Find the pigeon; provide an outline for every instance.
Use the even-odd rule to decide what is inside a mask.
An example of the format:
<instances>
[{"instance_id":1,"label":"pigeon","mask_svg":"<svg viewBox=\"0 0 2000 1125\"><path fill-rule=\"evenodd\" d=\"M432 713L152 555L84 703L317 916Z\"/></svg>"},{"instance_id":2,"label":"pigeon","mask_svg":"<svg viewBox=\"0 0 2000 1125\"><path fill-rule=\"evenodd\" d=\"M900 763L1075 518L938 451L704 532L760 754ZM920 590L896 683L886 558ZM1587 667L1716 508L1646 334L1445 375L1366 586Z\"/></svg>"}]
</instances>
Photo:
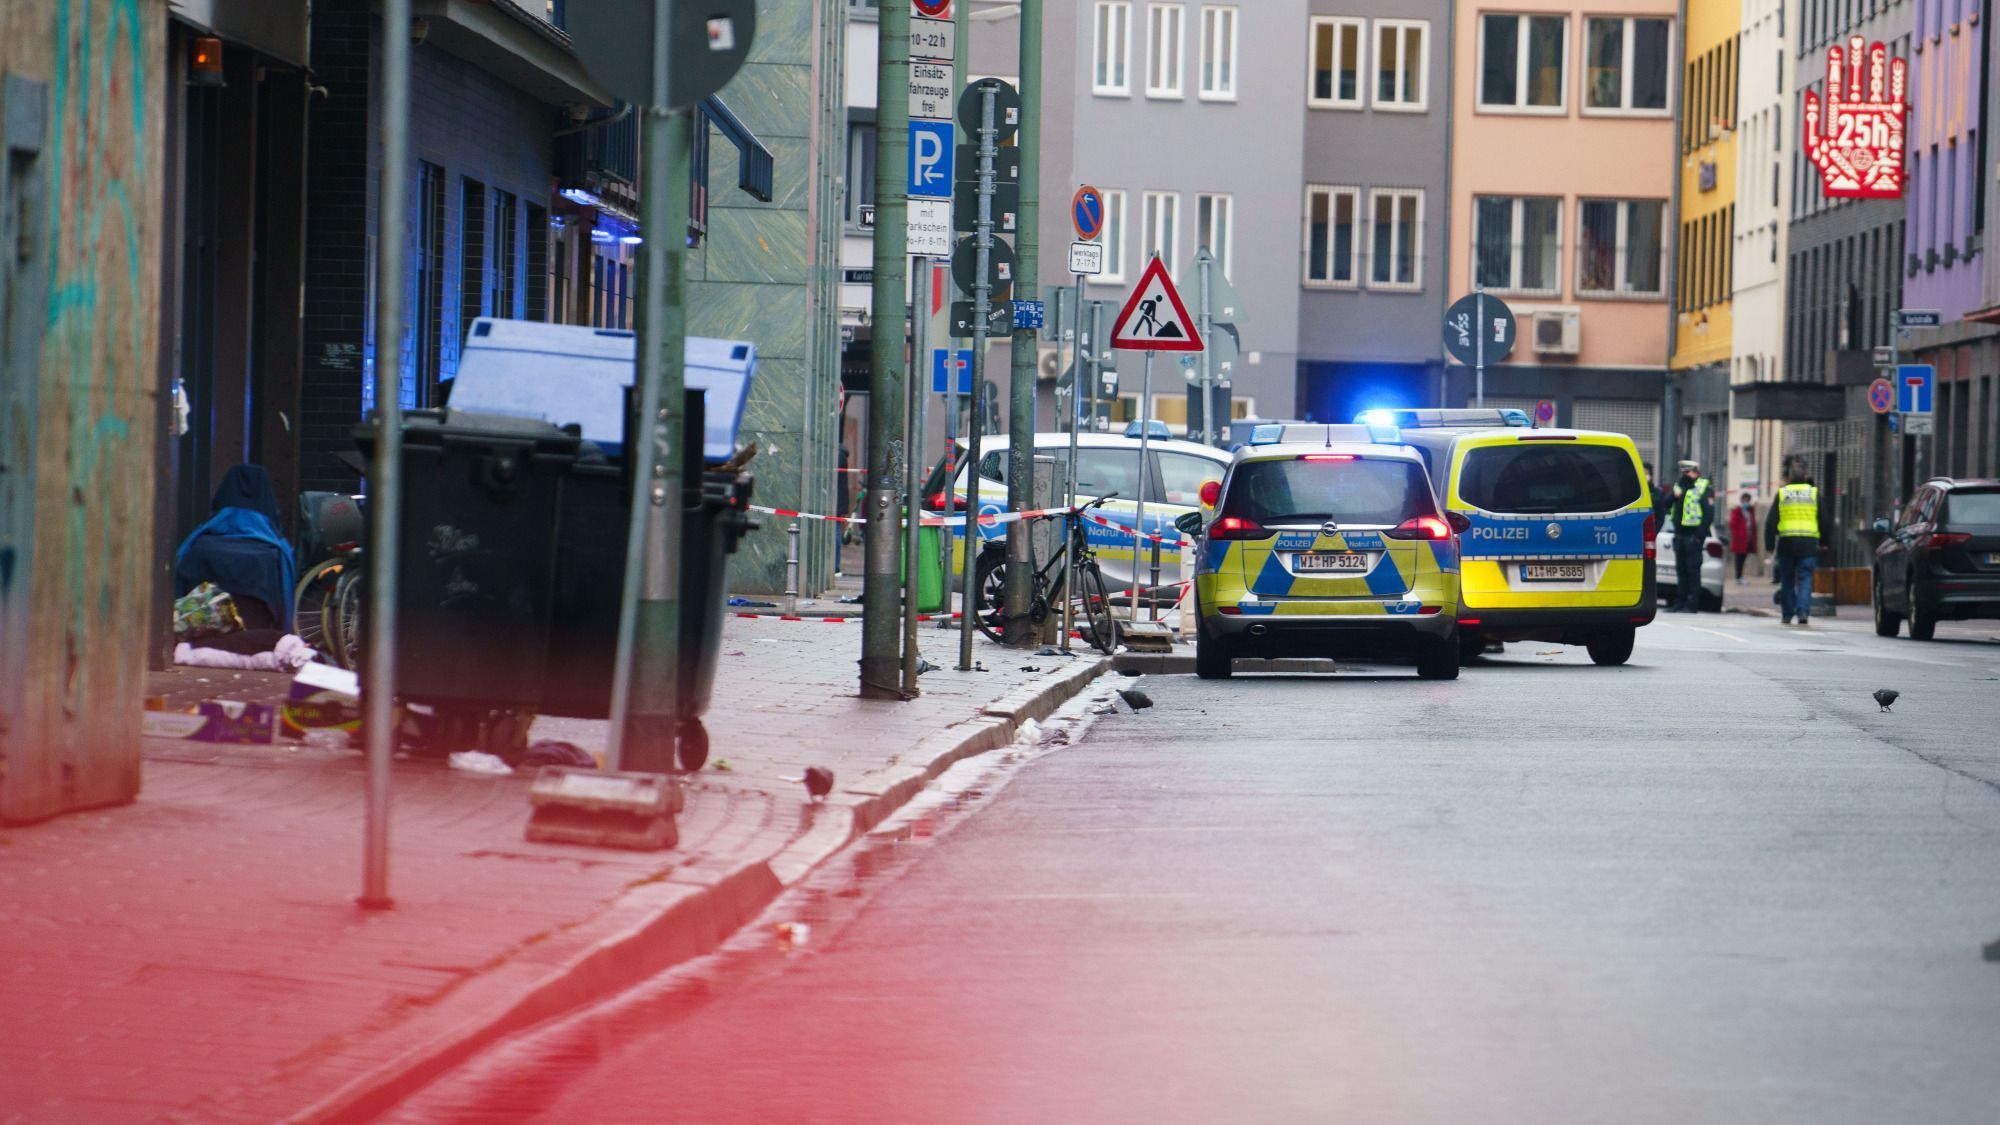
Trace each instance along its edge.
<instances>
[{"instance_id":1,"label":"pigeon","mask_svg":"<svg viewBox=\"0 0 2000 1125\"><path fill-rule=\"evenodd\" d=\"M932 664L926 659L920 657L916 669L919 676L938 670L938 666Z\"/></svg>"},{"instance_id":2,"label":"pigeon","mask_svg":"<svg viewBox=\"0 0 2000 1125\"><path fill-rule=\"evenodd\" d=\"M1875 691L1873 697L1880 707L1881 712L1889 712L1893 704L1899 697L1899 692L1892 689L1883 688Z\"/></svg>"},{"instance_id":3,"label":"pigeon","mask_svg":"<svg viewBox=\"0 0 2000 1125\"><path fill-rule=\"evenodd\" d=\"M1153 706L1153 700L1142 691L1119 689L1116 693L1136 712Z\"/></svg>"},{"instance_id":4,"label":"pigeon","mask_svg":"<svg viewBox=\"0 0 2000 1125\"><path fill-rule=\"evenodd\" d=\"M801 779L811 799L816 802L822 801L832 790L834 783L834 776L831 770L817 766L811 766L806 768Z\"/></svg>"}]
</instances>

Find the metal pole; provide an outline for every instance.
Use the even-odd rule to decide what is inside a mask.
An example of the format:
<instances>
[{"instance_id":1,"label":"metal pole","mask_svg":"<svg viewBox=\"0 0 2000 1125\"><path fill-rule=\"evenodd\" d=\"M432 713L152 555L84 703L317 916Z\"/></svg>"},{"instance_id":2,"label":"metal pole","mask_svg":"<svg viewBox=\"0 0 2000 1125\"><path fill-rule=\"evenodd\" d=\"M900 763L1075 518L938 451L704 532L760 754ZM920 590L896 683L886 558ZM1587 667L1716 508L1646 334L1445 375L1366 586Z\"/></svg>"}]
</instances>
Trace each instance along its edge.
<instances>
[{"instance_id":1,"label":"metal pole","mask_svg":"<svg viewBox=\"0 0 2000 1125\"><path fill-rule=\"evenodd\" d=\"M976 523L979 508L983 382L991 292L992 199L995 161L997 154L994 95L992 87L981 87L981 123L977 139L979 162L976 215L971 404L968 426L968 487L962 566L963 595L959 671L972 670L972 638L976 597L975 576L978 542Z\"/></svg>"},{"instance_id":2,"label":"metal pole","mask_svg":"<svg viewBox=\"0 0 2000 1125\"><path fill-rule=\"evenodd\" d=\"M800 544L801 527L796 521L787 526L786 585L784 594L785 600L785 610L787 614L795 615L797 611L797 602L800 592L800 571L801 567Z\"/></svg>"},{"instance_id":3,"label":"metal pole","mask_svg":"<svg viewBox=\"0 0 2000 1125\"><path fill-rule=\"evenodd\" d=\"M1038 218L1043 16L1043 0L1021 0L1018 59L1021 106L1017 142L1020 166L1020 202L1015 237L1016 265L1014 283L1014 299L1032 301L1039 297ZM1035 396L1038 352L1036 329L1015 327L1010 350L1009 411L1009 507L1016 512L1037 508L1034 460ZM1009 609L1004 635L1011 646L1027 647L1037 642L1031 617L1026 613L1033 596L1033 553L1029 526L1023 521L1007 539L1006 603Z\"/></svg>"},{"instance_id":4,"label":"metal pole","mask_svg":"<svg viewBox=\"0 0 2000 1125\"><path fill-rule=\"evenodd\" d=\"M1486 324L1483 286L1475 283L1475 315L1476 395L1475 406L1484 408L1484 388L1485 358L1484 337L1487 330Z\"/></svg>"},{"instance_id":5,"label":"metal pole","mask_svg":"<svg viewBox=\"0 0 2000 1125\"><path fill-rule=\"evenodd\" d=\"M909 141L907 101L910 0L885 0L880 4L878 89L890 93L880 99L876 129L878 158L876 170L877 219L874 238L871 357L868 446L868 488L865 508L862 653L860 663L860 696L870 699L901 699L898 619L895 610L899 595L897 494L902 484L908 437L901 429L905 371L907 201L911 185L905 182Z\"/></svg>"},{"instance_id":6,"label":"metal pole","mask_svg":"<svg viewBox=\"0 0 2000 1125\"><path fill-rule=\"evenodd\" d=\"M1145 512L1150 460L1151 382L1154 351L1147 350L1143 367L1140 421L1141 439L1140 470L1137 487L1135 535L1133 545L1132 589L1131 594L1131 621L1136 624L1139 620L1140 557L1145 547ZM1154 575L1153 581L1157 584L1157 554L1153 558Z\"/></svg>"},{"instance_id":7,"label":"metal pole","mask_svg":"<svg viewBox=\"0 0 2000 1125\"><path fill-rule=\"evenodd\" d=\"M385 0L382 92L383 148L380 188L380 248L377 261L376 366L374 371L375 441L368 483L368 504L373 525L367 555L369 588L364 733L367 760L363 890L357 901L365 909L389 909L395 905L388 889L388 844L392 762L397 740L394 717L397 588L400 548L402 422L400 396L402 359L404 230L409 198L408 159L410 0Z\"/></svg>"},{"instance_id":8,"label":"metal pole","mask_svg":"<svg viewBox=\"0 0 2000 1125\"><path fill-rule=\"evenodd\" d=\"M1209 436L1214 427L1212 323L1210 271L1212 263L1212 255L1204 255L1200 258L1198 331L1204 346L1200 356L1200 399L1202 406L1202 416L1199 436L1194 439L1204 444L1210 444Z\"/></svg>"},{"instance_id":9,"label":"metal pole","mask_svg":"<svg viewBox=\"0 0 2000 1125\"><path fill-rule=\"evenodd\" d=\"M1066 513L1063 527L1064 541L1064 591L1062 633L1059 645L1064 652L1070 651L1074 622L1074 602L1079 593L1075 556L1070 547L1082 517L1074 512L1078 499L1076 483L1081 416L1079 408L1084 400L1084 384L1086 380L1083 351L1084 334L1083 327L1082 286L1083 274L1076 275L1074 299L1071 303L1071 393L1065 409L1068 415L1069 443L1066 479L1066 505L1071 511ZM1061 337L1058 333L1058 359L1060 363Z\"/></svg>"},{"instance_id":10,"label":"metal pole","mask_svg":"<svg viewBox=\"0 0 2000 1125\"><path fill-rule=\"evenodd\" d=\"M910 352L911 370L906 382L904 431L909 437L909 449L905 461L903 547L902 692L907 699L919 695L917 618L920 589L919 573L922 506L920 466L921 433L919 417L924 392L917 374L928 346L930 271L930 258L920 255L914 259L912 267L912 340Z\"/></svg>"}]
</instances>

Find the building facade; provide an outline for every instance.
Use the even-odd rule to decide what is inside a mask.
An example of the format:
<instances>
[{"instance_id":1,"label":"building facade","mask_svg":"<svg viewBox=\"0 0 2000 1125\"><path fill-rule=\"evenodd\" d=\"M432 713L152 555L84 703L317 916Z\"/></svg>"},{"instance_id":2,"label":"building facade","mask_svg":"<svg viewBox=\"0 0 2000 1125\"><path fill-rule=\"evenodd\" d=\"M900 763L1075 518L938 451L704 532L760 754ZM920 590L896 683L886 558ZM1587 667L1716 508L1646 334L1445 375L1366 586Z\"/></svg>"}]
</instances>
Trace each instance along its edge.
<instances>
[{"instance_id":1,"label":"building facade","mask_svg":"<svg viewBox=\"0 0 2000 1125\"><path fill-rule=\"evenodd\" d=\"M1738 193L1740 61L1740 0L1687 0L1684 16L1678 130L1679 173L1674 291L1675 322L1671 366L1677 456L1695 459L1719 490L1735 485L1726 456L1730 409L1729 385L1733 342L1734 267Z\"/></svg>"},{"instance_id":2,"label":"building facade","mask_svg":"<svg viewBox=\"0 0 2000 1125\"><path fill-rule=\"evenodd\" d=\"M1677 4L1656 0L1623 0L1583 6L1542 0L1537 3L1457 6L1454 26L1451 157L1449 223L1449 283L1452 293L1470 292L1476 284L1506 300L1520 319L1519 343L1509 361L1486 370L1486 404L1529 407L1550 399L1560 424L1628 432L1651 460L1657 451L1671 325L1669 249L1676 161ZM1448 397L1457 403L1472 399L1473 372L1455 364L1448 371Z\"/></svg>"},{"instance_id":3,"label":"building facade","mask_svg":"<svg viewBox=\"0 0 2000 1125\"><path fill-rule=\"evenodd\" d=\"M1735 387L1750 387L1782 377L1784 358L1784 305L1792 173L1791 150L1793 53L1786 49L1786 28L1796 26L1796 0L1742 0L1737 105L1736 177L1730 371L1732 399L1727 476L1731 489L1752 492L1762 504L1781 482L1782 423L1742 418L1733 408Z\"/></svg>"}]
</instances>

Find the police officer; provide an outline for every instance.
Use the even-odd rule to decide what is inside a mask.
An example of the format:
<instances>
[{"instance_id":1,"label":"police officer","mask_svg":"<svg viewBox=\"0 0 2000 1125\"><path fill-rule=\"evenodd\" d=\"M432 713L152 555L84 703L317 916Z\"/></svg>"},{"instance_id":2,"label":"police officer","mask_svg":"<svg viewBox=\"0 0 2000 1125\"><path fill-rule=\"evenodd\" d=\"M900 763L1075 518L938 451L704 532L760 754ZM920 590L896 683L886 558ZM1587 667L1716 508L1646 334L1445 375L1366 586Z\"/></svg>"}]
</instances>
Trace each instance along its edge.
<instances>
[{"instance_id":1,"label":"police officer","mask_svg":"<svg viewBox=\"0 0 2000 1125\"><path fill-rule=\"evenodd\" d=\"M1700 475L1698 463L1692 460L1679 461L1680 476L1675 489L1671 516L1674 533L1673 545L1676 565L1677 601L1674 612L1699 613L1701 590L1701 569L1706 539L1714 520L1714 502L1710 480Z\"/></svg>"},{"instance_id":2,"label":"police officer","mask_svg":"<svg viewBox=\"0 0 2000 1125\"><path fill-rule=\"evenodd\" d=\"M1818 491L1804 465L1794 461L1787 471L1787 483L1779 490L1766 523L1765 540L1767 550L1774 551L1781 612L1784 624L1790 625L1795 617L1800 627L1808 626L1814 578L1821 539L1820 534Z\"/></svg>"}]
</instances>

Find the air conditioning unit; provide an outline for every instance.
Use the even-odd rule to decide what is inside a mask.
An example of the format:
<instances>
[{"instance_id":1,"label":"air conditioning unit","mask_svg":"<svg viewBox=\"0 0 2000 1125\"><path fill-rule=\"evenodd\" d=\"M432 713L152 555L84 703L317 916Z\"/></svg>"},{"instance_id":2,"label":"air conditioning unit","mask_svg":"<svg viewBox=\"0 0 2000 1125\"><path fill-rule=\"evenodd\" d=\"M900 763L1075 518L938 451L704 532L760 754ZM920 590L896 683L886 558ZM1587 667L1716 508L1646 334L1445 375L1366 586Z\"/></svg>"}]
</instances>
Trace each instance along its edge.
<instances>
[{"instance_id":1,"label":"air conditioning unit","mask_svg":"<svg viewBox=\"0 0 2000 1125\"><path fill-rule=\"evenodd\" d=\"M1577 355L1580 350L1580 308L1565 308L1538 310L1532 314L1532 350L1539 355Z\"/></svg>"}]
</instances>

